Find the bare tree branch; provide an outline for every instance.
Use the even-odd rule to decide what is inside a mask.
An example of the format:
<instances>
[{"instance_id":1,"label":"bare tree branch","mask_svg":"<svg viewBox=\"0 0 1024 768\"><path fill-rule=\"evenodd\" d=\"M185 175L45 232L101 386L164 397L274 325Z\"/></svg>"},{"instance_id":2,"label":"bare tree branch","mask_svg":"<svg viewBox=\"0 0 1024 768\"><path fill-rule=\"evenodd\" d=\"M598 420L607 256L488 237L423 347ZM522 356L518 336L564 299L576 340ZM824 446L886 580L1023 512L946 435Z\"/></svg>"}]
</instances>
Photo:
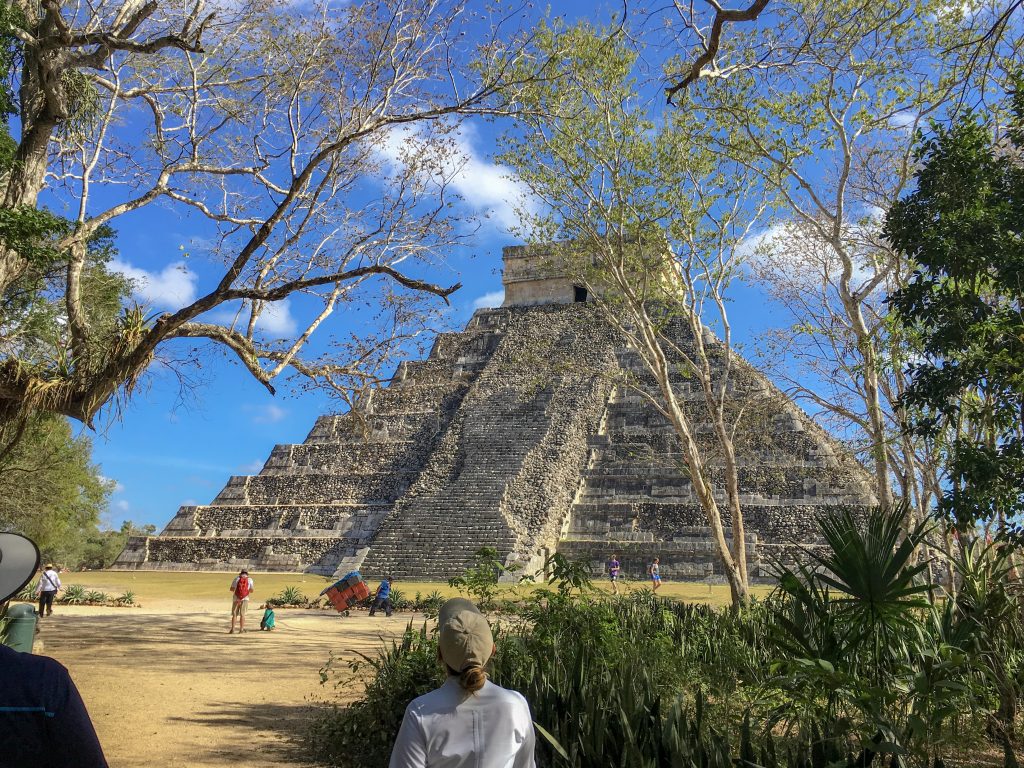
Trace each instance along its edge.
<instances>
[{"instance_id":1,"label":"bare tree branch","mask_svg":"<svg viewBox=\"0 0 1024 768\"><path fill-rule=\"evenodd\" d=\"M704 72L704 68L715 60L720 48L722 35L726 24L754 21L767 6L770 0L755 0L745 9L724 9L714 0L706 0L715 10L710 33L706 38L701 35L701 46L704 50L693 62L688 72L678 81L666 88L666 102L671 105L676 94L698 80Z\"/></svg>"}]
</instances>

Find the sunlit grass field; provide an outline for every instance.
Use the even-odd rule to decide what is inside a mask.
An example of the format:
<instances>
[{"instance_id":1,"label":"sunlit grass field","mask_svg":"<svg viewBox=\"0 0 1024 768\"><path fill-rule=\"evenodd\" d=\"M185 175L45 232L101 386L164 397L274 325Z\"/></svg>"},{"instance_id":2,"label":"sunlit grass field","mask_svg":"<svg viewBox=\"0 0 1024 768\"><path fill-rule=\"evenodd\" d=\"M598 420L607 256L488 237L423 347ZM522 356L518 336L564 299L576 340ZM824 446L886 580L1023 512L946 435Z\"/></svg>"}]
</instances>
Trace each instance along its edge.
<instances>
[{"instance_id":1,"label":"sunlit grass field","mask_svg":"<svg viewBox=\"0 0 1024 768\"><path fill-rule=\"evenodd\" d=\"M143 606L147 600L203 600L228 597L233 573L172 572L162 571L92 571L61 573L63 584L75 584L117 595L131 590ZM298 587L308 598L315 598L333 579L302 573L262 573L253 571L250 575L256 584L253 599L272 597L288 586ZM730 604L730 594L727 585L702 583L666 581L657 594L685 602L705 603L720 606ZM403 598L412 599L418 591L424 596L436 591L449 598L461 594L445 582L407 581L396 579L393 585ZM503 596L525 595L538 587L528 585L503 586L500 590ZM649 581L620 581L619 593L649 588ZM611 593L608 580L598 579L595 584L599 590ZM763 597L771 590L767 587L755 586L751 591L756 596ZM378 582L372 578L369 582L372 593Z\"/></svg>"}]
</instances>

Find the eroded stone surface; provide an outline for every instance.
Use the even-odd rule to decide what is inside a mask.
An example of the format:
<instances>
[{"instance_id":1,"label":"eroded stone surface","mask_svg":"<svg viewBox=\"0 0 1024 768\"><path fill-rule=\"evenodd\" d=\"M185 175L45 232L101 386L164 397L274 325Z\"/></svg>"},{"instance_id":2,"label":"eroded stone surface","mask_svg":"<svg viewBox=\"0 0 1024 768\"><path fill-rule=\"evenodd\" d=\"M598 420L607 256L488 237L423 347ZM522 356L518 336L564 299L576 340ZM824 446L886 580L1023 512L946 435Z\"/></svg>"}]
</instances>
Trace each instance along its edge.
<instances>
[{"instance_id":1,"label":"eroded stone surface","mask_svg":"<svg viewBox=\"0 0 1024 768\"><path fill-rule=\"evenodd\" d=\"M259 475L232 478L211 505L182 507L160 536L131 540L115 566L123 568L304 570L333 575L361 566L367 574L444 579L463 571L479 547L494 546L505 561L535 572L554 549L589 563L596 574L614 552L629 576L640 578L655 555L666 578L715 579L721 571L705 518L693 493L673 428L649 401L657 386L641 362L587 302L572 302L572 284L538 275L531 263L522 261L505 276L513 305L477 311L463 332L439 334L427 360L402 362L390 386L377 391L353 413L320 417L302 445L277 445ZM873 501L866 471L756 370L734 356L729 369L728 402L737 425L736 449L752 576L768 578L773 558L786 558L800 545L814 546L815 516L831 510L852 509L862 515ZM722 468L713 431L704 414L703 392L680 371L672 384L696 425L696 438L706 453L711 482L721 488ZM679 349L689 349L688 332L679 324L668 329ZM721 346L709 339L716 376L726 369ZM506 263L523 259L523 249L507 249Z\"/></svg>"}]
</instances>

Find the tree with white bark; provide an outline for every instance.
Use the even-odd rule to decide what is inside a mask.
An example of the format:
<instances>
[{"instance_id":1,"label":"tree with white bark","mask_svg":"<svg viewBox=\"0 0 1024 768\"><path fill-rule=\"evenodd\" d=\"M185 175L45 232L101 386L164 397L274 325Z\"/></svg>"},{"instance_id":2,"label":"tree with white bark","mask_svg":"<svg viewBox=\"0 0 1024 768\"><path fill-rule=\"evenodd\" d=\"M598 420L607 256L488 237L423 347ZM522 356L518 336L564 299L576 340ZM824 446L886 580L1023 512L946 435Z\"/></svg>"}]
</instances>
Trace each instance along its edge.
<instances>
[{"instance_id":1,"label":"tree with white bark","mask_svg":"<svg viewBox=\"0 0 1024 768\"><path fill-rule=\"evenodd\" d=\"M892 249L880 234L885 212L907 191L914 174L914 145L917 129L962 107L966 94L980 100L986 87L975 83L976 50L956 46L989 21L983 7L913 0L881 4L858 0L832 3L793 1L772 5L772 25L753 34L743 29L729 39L731 72L688 93L691 107L721 129L708 135L718 154L756 174L772 193L777 223L759 235L756 273L768 291L791 316L790 326L775 332L768 360L773 374L850 441L874 474L876 498L887 506L900 496L918 520L928 515L938 491L939 455L934 445L908 437L899 397L906 387L906 340L893 333L885 297L905 282L914 265ZM1008 33L998 41L1001 57L1020 46Z\"/></svg>"},{"instance_id":2,"label":"tree with white bark","mask_svg":"<svg viewBox=\"0 0 1024 768\"><path fill-rule=\"evenodd\" d=\"M538 35L541 56L552 58L557 76L523 90L524 115L518 128L506 134L503 156L545 208L529 220L531 239L558 242L550 268L565 271L594 297L604 319L619 331L642 360L647 375L625 383L662 413L679 441L681 470L690 478L695 498L706 516L737 610L747 602L749 579L736 450L738 434L747 428L758 393L741 390L727 305L731 285L739 274L744 242L760 213L756 178L737 165L720 163L690 127L691 115L681 109L658 115L664 108L659 98L645 99L636 95L634 51L585 24L569 29L546 29ZM698 428L706 423L713 427L711 439Z\"/></svg>"},{"instance_id":3,"label":"tree with white bark","mask_svg":"<svg viewBox=\"0 0 1024 768\"><path fill-rule=\"evenodd\" d=\"M442 255L468 236L464 222L456 221L451 179L459 171L458 125L469 116L512 112L519 78L533 79L545 65L518 66L524 38L515 29L519 7L476 13L462 0L376 0L360 3L290 5L269 0L76 2L16 0L0 14L10 82L8 112L16 116L17 135L7 139L0 238L0 420L10 426L35 411L61 414L91 425L100 408L127 397L155 359L166 356L179 371L210 342L227 350L271 393L281 375L293 374L349 392L374 381L388 352L424 328L424 302L446 300L460 286L435 280ZM161 313L130 303L100 322L90 292L90 275L109 272L109 263L91 257L91 245L127 217L157 206L206 223L203 271L215 277L197 297ZM359 306L380 317L329 352L309 357L303 349L334 313L354 313ZM302 303L303 327L281 339L261 329L261 316L290 298ZM151 261L178 262L177 242ZM51 319L41 339L39 317Z\"/></svg>"}]
</instances>

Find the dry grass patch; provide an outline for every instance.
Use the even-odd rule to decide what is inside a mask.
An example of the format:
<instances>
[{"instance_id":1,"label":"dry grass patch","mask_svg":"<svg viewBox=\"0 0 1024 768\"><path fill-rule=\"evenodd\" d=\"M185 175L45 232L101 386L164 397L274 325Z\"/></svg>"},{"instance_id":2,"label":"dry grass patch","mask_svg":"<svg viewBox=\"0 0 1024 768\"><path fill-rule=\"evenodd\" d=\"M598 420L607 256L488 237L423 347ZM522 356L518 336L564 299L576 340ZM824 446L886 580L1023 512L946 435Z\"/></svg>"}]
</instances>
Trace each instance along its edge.
<instances>
[{"instance_id":1,"label":"dry grass patch","mask_svg":"<svg viewBox=\"0 0 1024 768\"><path fill-rule=\"evenodd\" d=\"M92 571L88 572L68 572L61 575L64 585L79 584L87 588L113 594L134 593L138 602L144 605L147 600L207 600L213 598L226 598L234 573L150 571ZM288 586L297 587L307 598L314 599L333 579L305 573L262 573L250 572L255 584L253 599L258 602L275 595ZM685 602L725 606L731 601L727 585L666 581L657 595ZM404 599L413 599L418 591L424 597L436 591L446 598L458 596L460 592L445 582L395 579L394 586ZM537 589L538 585L523 584L499 588L499 598L525 596ZM649 588L649 581L620 581L620 592L625 593ZM755 586L751 588L751 595L762 598L770 592L770 587ZM611 592L607 580L597 579L594 585L603 592ZM380 579L369 575L367 581L372 593Z\"/></svg>"}]
</instances>

